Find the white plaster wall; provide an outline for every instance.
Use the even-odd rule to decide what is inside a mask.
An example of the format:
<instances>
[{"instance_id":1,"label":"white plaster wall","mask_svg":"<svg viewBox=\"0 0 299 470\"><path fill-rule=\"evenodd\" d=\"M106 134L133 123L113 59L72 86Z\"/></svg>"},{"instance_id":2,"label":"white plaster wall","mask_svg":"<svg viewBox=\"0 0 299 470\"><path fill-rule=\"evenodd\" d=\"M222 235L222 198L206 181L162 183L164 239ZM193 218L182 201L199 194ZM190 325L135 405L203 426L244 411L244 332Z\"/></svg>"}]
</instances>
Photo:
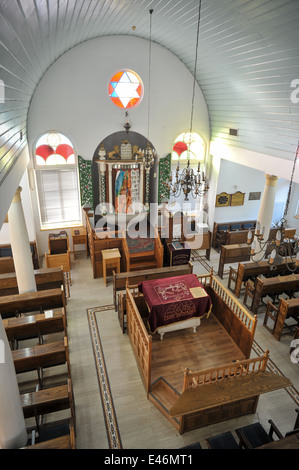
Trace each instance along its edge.
<instances>
[{"instance_id":1,"label":"white plaster wall","mask_svg":"<svg viewBox=\"0 0 299 470\"><path fill-rule=\"evenodd\" d=\"M244 220L244 213L246 220L253 220L257 218L265 185L265 172L261 171L223 159L221 159L217 189L217 194L224 192L229 194L233 194L238 191L245 193L244 204L240 206L215 207L214 216L215 221L219 222L223 222ZM287 195L289 182L280 178L277 183L272 222L276 223L282 216ZM252 201L248 199L250 192L261 192L261 196L260 200ZM214 205L216 199L215 194Z\"/></svg>"},{"instance_id":2,"label":"white plaster wall","mask_svg":"<svg viewBox=\"0 0 299 470\"><path fill-rule=\"evenodd\" d=\"M168 50L154 43L152 44L150 110L150 123L148 136L148 64L149 42L143 39L127 36L109 36L95 39L82 43L61 56L48 70L40 82L34 93L28 115L28 139L31 152L35 141L43 132L53 129L64 133L72 140L79 155L86 159L92 159L95 149L104 138L112 133L123 130L125 111L118 108L112 103L108 95L108 82L115 72L124 67L134 70L142 78L145 88L144 98L139 106L129 111L132 130L149 138L161 157L167 155L171 150L173 140L182 132L189 129L192 97L193 76L179 59ZM209 144L210 135L209 119L207 107L199 86L196 87L193 130L200 132ZM35 224L39 232L40 223L37 212L36 194L33 198ZM37 234L43 245L43 249L47 250L44 234Z\"/></svg>"}]
</instances>

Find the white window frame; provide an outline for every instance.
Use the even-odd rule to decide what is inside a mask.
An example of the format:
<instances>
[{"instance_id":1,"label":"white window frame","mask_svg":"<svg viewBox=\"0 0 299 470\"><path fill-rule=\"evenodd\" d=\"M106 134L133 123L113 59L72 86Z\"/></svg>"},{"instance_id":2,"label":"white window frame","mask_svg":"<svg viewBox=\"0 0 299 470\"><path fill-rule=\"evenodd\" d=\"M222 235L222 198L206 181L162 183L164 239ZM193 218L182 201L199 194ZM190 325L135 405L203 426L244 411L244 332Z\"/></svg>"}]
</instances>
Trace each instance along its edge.
<instances>
[{"instance_id":1,"label":"white window frame","mask_svg":"<svg viewBox=\"0 0 299 470\"><path fill-rule=\"evenodd\" d=\"M33 150L33 163L35 179L35 184L37 195L37 200L41 230L57 229L74 227L82 225L82 218L81 203L78 158L74 145L72 143L72 148L74 149L75 163L62 165L38 165L36 162L36 144L43 135L50 134L54 132L58 134L63 135L69 139L65 134L59 131L47 131L42 134L35 142ZM75 185L73 189L76 193L78 214L78 218L65 220L63 217L59 220L51 222L46 222L42 214L44 210L42 206L43 198L42 194L40 193L41 189L41 182L40 178L43 172L55 171L59 176L57 179L57 183L60 188L62 184L61 179L62 173L68 170L75 171ZM63 198L63 190L59 194L59 199ZM65 209L61 206L61 212Z\"/></svg>"}]
</instances>

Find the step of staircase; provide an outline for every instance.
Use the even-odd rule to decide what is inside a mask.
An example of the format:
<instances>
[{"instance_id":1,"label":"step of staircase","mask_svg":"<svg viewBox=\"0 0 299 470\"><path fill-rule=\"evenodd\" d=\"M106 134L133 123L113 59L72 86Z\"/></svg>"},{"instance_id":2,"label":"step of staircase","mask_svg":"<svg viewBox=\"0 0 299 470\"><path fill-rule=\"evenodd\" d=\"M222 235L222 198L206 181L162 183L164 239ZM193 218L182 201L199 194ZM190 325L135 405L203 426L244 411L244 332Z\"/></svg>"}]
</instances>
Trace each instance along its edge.
<instances>
[{"instance_id":1,"label":"step of staircase","mask_svg":"<svg viewBox=\"0 0 299 470\"><path fill-rule=\"evenodd\" d=\"M153 249L152 251L148 251L140 252L130 253L130 259L134 259L143 258L145 259L154 257L155 256L155 252Z\"/></svg>"},{"instance_id":2,"label":"step of staircase","mask_svg":"<svg viewBox=\"0 0 299 470\"><path fill-rule=\"evenodd\" d=\"M173 387L162 377L161 377L152 384L150 393L149 394L149 399L160 411L175 427L179 431L180 423L179 419L170 416L169 411L176 402L180 395L178 391Z\"/></svg>"},{"instance_id":3,"label":"step of staircase","mask_svg":"<svg viewBox=\"0 0 299 470\"><path fill-rule=\"evenodd\" d=\"M130 257L130 271L145 269L156 268L157 266L156 260L154 259L147 260L135 259L131 259Z\"/></svg>"}]
</instances>

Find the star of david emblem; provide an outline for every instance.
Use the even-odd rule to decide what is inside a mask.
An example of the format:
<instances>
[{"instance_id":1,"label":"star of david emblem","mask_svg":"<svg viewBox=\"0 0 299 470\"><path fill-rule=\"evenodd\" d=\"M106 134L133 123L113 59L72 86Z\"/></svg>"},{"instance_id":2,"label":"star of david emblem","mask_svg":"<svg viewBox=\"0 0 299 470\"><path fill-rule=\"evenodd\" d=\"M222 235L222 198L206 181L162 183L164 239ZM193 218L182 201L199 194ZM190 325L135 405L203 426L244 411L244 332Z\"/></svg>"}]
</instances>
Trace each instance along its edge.
<instances>
[{"instance_id":1,"label":"star of david emblem","mask_svg":"<svg viewBox=\"0 0 299 470\"><path fill-rule=\"evenodd\" d=\"M141 80L138 75L130 71L121 71L114 75L109 83L109 95L112 101L118 106L122 108L129 108L137 105L141 101L143 94L143 86Z\"/></svg>"}]
</instances>

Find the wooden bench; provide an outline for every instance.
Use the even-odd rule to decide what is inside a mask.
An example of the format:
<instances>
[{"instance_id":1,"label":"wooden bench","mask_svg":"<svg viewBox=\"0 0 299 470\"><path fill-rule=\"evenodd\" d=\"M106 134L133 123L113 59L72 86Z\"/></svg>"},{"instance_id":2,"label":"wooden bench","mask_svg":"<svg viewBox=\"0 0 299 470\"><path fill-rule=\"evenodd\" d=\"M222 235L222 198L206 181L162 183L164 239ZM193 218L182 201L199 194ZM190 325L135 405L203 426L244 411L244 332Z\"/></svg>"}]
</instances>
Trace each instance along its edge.
<instances>
[{"instance_id":1,"label":"wooden bench","mask_svg":"<svg viewBox=\"0 0 299 470\"><path fill-rule=\"evenodd\" d=\"M15 272L15 268L13 259L10 255L9 257L0 257L0 274L11 273Z\"/></svg>"},{"instance_id":2,"label":"wooden bench","mask_svg":"<svg viewBox=\"0 0 299 470\"><path fill-rule=\"evenodd\" d=\"M127 279L130 285L134 285L145 280L154 279L164 278L168 277L179 276L186 274L191 274L193 271L193 265L189 260L188 264L168 267L164 267L152 269L142 270L130 272L115 273L113 270L113 298L115 309L117 311L117 298L116 300L117 291L126 290Z\"/></svg>"},{"instance_id":3,"label":"wooden bench","mask_svg":"<svg viewBox=\"0 0 299 470\"><path fill-rule=\"evenodd\" d=\"M228 288L233 291L235 295L239 298L242 286L248 279L254 280L258 276L262 275L266 277L273 277L277 275L281 275L286 274L289 272L285 261L278 265L274 267L269 264L268 260L261 260L263 261L245 263L239 262L237 270L230 266L229 278L228 283ZM288 259L287 262L291 267L295 266L291 259ZM234 283L234 288L232 288L232 283Z\"/></svg>"},{"instance_id":4,"label":"wooden bench","mask_svg":"<svg viewBox=\"0 0 299 470\"><path fill-rule=\"evenodd\" d=\"M34 270L36 285L38 291L42 290L46 290L56 288L60 288L62 285L66 294L67 290L64 273L61 267L55 267L53 268L46 268ZM14 295L19 293L16 275L15 272L10 272L12 273L0 274L0 296Z\"/></svg>"},{"instance_id":5,"label":"wooden bench","mask_svg":"<svg viewBox=\"0 0 299 470\"><path fill-rule=\"evenodd\" d=\"M76 449L75 432L74 427L71 422L69 426L69 431L68 433L58 437L44 441L32 444L22 448L22 449L37 450L43 449L44 450L56 449L60 450L65 449Z\"/></svg>"},{"instance_id":6,"label":"wooden bench","mask_svg":"<svg viewBox=\"0 0 299 470\"><path fill-rule=\"evenodd\" d=\"M255 227L256 223L256 220L245 220L247 221L242 220L244 221L239 221L231 222L233 221L225 222L214 222L212 237L212 248L220 250L222 244L224 244L221 239L222 234L225 238L225 232L229 230L229 231L240 230L248 230ZM219 242L221 243L219 247ZM218 238L217 236L218 233Z\"/></svg>"},{"instance_id":7,"label":"wooden bench","mask_svg":"<svg viewBox=\"0 0 299 470\"><path fill-rule=\"evenodd\" d=\"M35 417L38 429L43 422L38 418L43 416L43 415L69 409L71 414L71 420L74 426L76 432L76 423L75 408L72 384L71 379L68 377L66 384L56 386L22 394L20 395L21 403L25 419Z\"/></svg>"},{"instance_id":8,"label":"wooden bench","mask_svg":"<svg viewBox=\"0 0 299 470\"><path fill-rule=\"evenodd\" d=\"M33 241L29 242L30 246L30 250L32 254L32 260L34 269L39 269L39 258L37 250L37 246L36 241ZM1 244L0 247L0 258L7 257L13 257L11 245L9 244Z\"/></svg>"},{"instance_id":9,"label":"wooden bench","mask_svg":"<svg viewBox=\"0 0 299 470\"><path fill-rule=\"evenodd\" d=\"M285 319L293 317L298 322L299 312L299 298L283 299L281 297L278 307L274 306L269 300L268 302L263 324L264 327L273 334L273 335L279 342L285 323ZM270 318L273 322L273 326L271 327L267 324Z\"/></svg>"},{"instance_id":10,"label":"wooden bench","mask_svg":"<svg viewBox=\"0 0 299 470\"><path fill-rule=\"evenodd\" d=\"M218 270L218 274L223 280L224 268L225 264L232 263L236 263L242 261L250 261L250 255L251 249L249 245L245 244L236 244L232 245L222 245L220 254Z\"/></svg>"},{"instance_id":11,"label":"wooden bench","mask_svg":"<svg viewBox=\"0 0 299 470\"><path fill-rule=\"evenodd\" d=\"M292 274L285 276L278 276L274 278L256 278L254 282L247 280L246 285L244 299L244 303L246 306L248 297L252 299L251 305L247 307L255 314L257 314L260 305L263 297L268 295L274 298L283 293L287 294L289 297L293 297L295 292L299 291L299 274Z\"/></svg>"},{"instance_id":12,"label":"wooden bench","mask_svg":"<svg viewBox=\"0 0 299 470\"><path fill-rule=\"evenodd\" d=\"M40 314L3 319L3 325L5 329L7 337L12 349L17 349L18 345L18 341L35 338L39 338L39 344L43 344L43 336L46 335L60 332L64 332L65 337L67 334L67 330L65 310L64 308L51 310L46 314L44 313Z\"/></svg>"},{"instance_id":13,"label":"wooden bench","mask_svg":"<svg viewBox=\"0 0 299 470\"><path fill-rule=\"evenodd\" d=\"M12 350L12 354L15 368L17 374L36 370L38 375L38 381L41 388L43 384L43 369L60 365L67 364L68 377L70 377L70 366L68 346L67 337L65 337L63 341L54 342L43 345L38 345L26 348L16 350Z\"/></svg>"},{"instance_id":14,"label":"wooden bench","mask_svg":"<svg viewBox=\"0 0 299 470\"><path fill-rule=\"evenodd\" d=\"M22 313L57 308L63 307L66 308L64 290L62 287L59 289L51 289L29 293L26 293L0 297L0 313L3 318L17 316Z\"/></svg>"}]
</instances>

